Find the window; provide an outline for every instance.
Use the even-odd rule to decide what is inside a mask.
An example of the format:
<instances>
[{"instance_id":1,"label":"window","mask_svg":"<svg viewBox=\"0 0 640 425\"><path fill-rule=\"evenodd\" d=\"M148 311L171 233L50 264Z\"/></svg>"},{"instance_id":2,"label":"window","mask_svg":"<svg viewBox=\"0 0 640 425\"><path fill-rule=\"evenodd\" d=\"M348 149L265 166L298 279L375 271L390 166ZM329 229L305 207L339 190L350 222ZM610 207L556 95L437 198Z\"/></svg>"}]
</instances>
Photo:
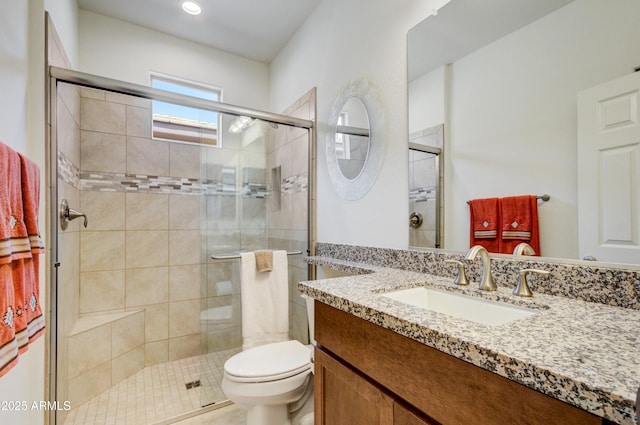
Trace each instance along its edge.
<instances>
[{"instance_id":1,"label":"window","mask_svg":"<svg viewBox=\"0 0 640 425\"><path fill-rule=\"evenodd\" d=\"M351 152L349 135L341 131L337 131L335 135L335 148L336 154L338 159L342 159L349 160ZM345 127L349 125L348 112L342 110L338 118L337 126L345 126Z\"/></svg>"},{"instance_id":2,"label":"window","mask_svg":"<svg viewBox=\"0 0 640 425\"><path fill-rule=\"evenodd\" d=\"M203 144L220 147L221 145L219 127L220 113L158 101L154 100L152 104L152 138L165 140ZM222 93L221 89L158 74L151 74L151 86L158 89L214 101L220 101Z\"/></svg>"}]
</instances>

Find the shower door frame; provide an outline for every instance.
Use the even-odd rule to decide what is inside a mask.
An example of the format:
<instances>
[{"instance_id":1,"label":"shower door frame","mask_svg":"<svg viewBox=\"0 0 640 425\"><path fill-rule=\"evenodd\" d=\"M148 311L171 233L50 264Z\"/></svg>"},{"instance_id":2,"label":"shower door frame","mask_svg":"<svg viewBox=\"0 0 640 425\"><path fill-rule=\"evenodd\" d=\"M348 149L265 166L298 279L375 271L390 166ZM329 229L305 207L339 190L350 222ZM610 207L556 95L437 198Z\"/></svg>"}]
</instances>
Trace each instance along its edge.
<instances>
[{"instance_id":1,"label":"shower door frame","mask_svg":"<svg viewBox=\"0 0 640 425\"><path fill-rule=\"evenodd\" d=\"M58 252L58 233L59 219L57 185L58 174L57 155L58 148L57 133L57 83L65 83L127 95L145 99L166 102L236 116L246 116L268 122L307 129L309 149L308 162L308 216L307 255L311 256L315 255L316 239L315 225L316 221L315 195L316 191L316 171L315 162L316 128L314 121L239 106L170 92L141 85L54 66L48 66L46 116L48 127L47 157L49 161L47 173L48 183L47 195L49 208L48 217L49 241L51 248L51 260L47 269L50 277L47 298L49 317L49 346L47 374L49 380L47 400L57 401L57 386L58 302L57 295L59 259ZM56 410L50 410L48 420L49 425L58 425ZM315 267L310 265L308 269L309 279L315 279Z\"/></svg>"}]
</instances>

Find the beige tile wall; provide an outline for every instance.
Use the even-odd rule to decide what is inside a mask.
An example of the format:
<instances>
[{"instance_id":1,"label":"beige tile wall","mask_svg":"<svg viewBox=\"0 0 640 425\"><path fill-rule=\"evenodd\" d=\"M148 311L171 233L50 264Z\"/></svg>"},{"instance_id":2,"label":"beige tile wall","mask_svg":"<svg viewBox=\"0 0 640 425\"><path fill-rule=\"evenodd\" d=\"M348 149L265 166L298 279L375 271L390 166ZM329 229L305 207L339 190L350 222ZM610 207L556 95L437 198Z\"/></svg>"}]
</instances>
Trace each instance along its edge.
<instances>
[{"instance_id":1,"label":"beige tile wall","mask_svg":"<svg viewBox=\"0 0 640 425\"><path fill-rule=\"evenodd\" d=\"M146 365L199 354L199 327L201 259L200 212L201 202L198 196L137 192L110 192L82 190L80 205L89 218L89 227L80 231L80 313L87 315L141 310L145 313L143 358ZM200 147L150 140L150 103L144 100L90 89L80 89L80 168L84 171L92 171L178 177L200 177Z\"/></svg>"},{"instance_id":2,"label":"beige tile wall","mask_svg":"<svg viewBox=\"0 0 640 425\"><path fill-rule=\"evenodd\" d=\"M67 359L68 399L74 407L83 403L142 369L145 363L144 352L144 311L87 317L79 319L67 340L68 355Z\"/></svg>"},{"instance_id":3,"label":"beige tile wall","mask_svg":"<svg viewBox=\"0 0 640 425\"><path fill-rule=\"evenodd\" d=\"M307 251L307 191L282 195L282 210L270 211L269 199L238 196L233 192L242 186L244 169L264 170L262 182L269 185L270 167L277 163L282 166L282 178L307 172L308 136L306 130L285 127L241 135L224 134L221 149L149 140L150 113L148 101L84 88L75 90L75 98L64 111L65 155L84 171L211 179L220 182L227 192L203 196L183 194L82 190L61 185L64 195L90 218L88 228L80 228L78 219L61 236L61 242L69 241L63 254L71 257L61 283L71 305L67 328L71 329L78 318L105 317L118 313L137 312L144 320L123 337L128 341L135 335L139 346L110 346L111 356L76 359L79 342L69 342L70 390L74 399L101 390L133 373L140 367L200 354L203 349L209 352L238 347L242 344L239 264L238 260L214 261L207 257L211 253L268 247ZM307 280L307 267L301 256L290 257L290 325L292 337L307 342L307 322L304 301L298 296L297 281ZM315 100L311 92L291 107L290 115L313 119ZM122 325L110 323L92 328L96 335L75 337L101 340L99 332L124 332ZM201 322L201 309L211 309L217 316L213 322ZM224 117L225 129L234 117ZM269 229L265 228L265 216L269 216ZM97 343L84 341L87 348Z\"/></svg>"}]
</instances>

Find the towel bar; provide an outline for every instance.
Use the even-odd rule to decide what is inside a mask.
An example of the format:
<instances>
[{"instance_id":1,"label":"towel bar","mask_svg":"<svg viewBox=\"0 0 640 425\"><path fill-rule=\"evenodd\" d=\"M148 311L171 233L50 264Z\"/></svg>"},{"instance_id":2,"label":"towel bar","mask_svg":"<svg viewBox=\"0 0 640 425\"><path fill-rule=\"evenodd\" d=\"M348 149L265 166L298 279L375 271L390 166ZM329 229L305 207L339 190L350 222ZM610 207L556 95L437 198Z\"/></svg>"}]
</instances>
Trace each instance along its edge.
<instances>
[{"instance_id":1,"label":"towel bar","mask_svg":"<svg viewBox=\"0 0 640 425\"><path fill-rule=\"evenodd\" d=\"M544 195L540 195L536 196L537 199L542 201L545 202L549 201L551 197L547 194L542 194ZM467 203L468 205L470 201L467 201Z\"/></svg>"},{"instance_id":2,"label":"towel bar","mask_svg":"<svg viewBox=\"0 0 640 425\"><path fill-rule=\"evenodd\" d=\"M235 253L233 254L211 255L211 259L216 260L220 260L239 259L240 257L240 253L236 254ZM301 255L302 251L297 250L299 251L287 251L287 255Z\"/></svg>"}]
</instances>

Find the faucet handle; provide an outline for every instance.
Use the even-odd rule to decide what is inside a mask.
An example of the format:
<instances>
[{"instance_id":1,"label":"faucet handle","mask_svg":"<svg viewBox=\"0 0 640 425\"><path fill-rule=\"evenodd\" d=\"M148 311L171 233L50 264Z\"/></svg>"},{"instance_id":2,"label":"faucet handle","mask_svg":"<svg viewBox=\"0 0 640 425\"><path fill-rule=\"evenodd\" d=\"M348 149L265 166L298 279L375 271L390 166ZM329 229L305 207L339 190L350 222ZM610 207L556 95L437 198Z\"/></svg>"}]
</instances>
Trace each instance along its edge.
<instances>
[{"instance_id":1,"label":"faucet handle","mask_svg":"<svg viewBox=\"0 0 640 425\"><path fill-rule=\"evenodd\" d=\"M466 275L465 269L465 265L462 261L456 260L445 260L445 263L450 264L457 264L457 274L453 282L458 285L463 286L469 285L469 281Z\"/></svg>"},{"instance_id":2,"label":"faucet handle","mask_svg":"<svg viewBox=\"0 0 640 425\"><path fill-rule=\"evenodd\" d=\"M549 275L550 273L549 271L536 269L522 269L519 273L517 284L513 292L514 295L522 297L532 297L533 294L528 285L527 278L528 274L537 274L545 276Z\"/></svg>"}]
</instances>

